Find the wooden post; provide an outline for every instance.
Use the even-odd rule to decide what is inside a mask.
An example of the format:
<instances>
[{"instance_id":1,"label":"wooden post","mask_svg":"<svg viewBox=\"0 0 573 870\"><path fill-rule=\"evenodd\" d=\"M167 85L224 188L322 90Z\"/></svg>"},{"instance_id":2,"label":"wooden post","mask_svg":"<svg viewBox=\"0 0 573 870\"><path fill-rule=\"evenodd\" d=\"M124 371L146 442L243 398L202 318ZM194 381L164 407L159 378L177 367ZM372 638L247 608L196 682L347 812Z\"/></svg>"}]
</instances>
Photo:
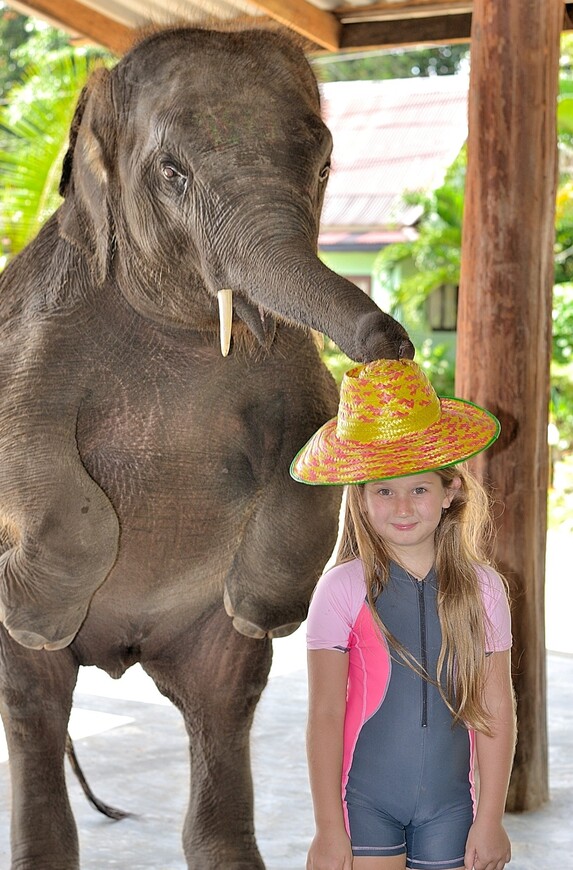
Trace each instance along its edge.
<instances>
[{"instance_id":1,"label":"wooden post","mask_svg":"<svg viewBox=\"0 0 573 870\"><path fill-rule=\"evenodd\" d=\"M556 186L556 108L560 33L563 20L563 0L473 0L467 184L465 198L456 373L456 393L491 409L502 421L502 434L496 445L476 460L476 465L498 500L496 560L511 585L514 644L513 670L518 706L519 736L507 807L511 812L537 809L548 797L544 609L544 584L548 461L547 438L553 271L554 214Z\"/></svg>"}]
</instances>

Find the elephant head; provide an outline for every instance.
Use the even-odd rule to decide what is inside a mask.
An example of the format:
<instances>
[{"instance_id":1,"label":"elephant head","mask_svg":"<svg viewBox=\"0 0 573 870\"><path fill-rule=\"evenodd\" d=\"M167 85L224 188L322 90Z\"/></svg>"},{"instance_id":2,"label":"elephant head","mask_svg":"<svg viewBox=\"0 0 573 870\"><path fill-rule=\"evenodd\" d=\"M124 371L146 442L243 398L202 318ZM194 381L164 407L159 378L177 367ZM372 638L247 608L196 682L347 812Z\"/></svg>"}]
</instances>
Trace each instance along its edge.
<instances>
[{"instance_id":1,"label":"elephant head","mask_svg":"<svg viewBox=\"0 0 573 870\"><path fill-rule=\"evenodd\" d=\"M332 138L320 115L319 91L313 74L300 49L284 36L269 31L211 32L184 28L150 35L131 50L112 71L102 70L89 81L78 104L61 184L65 201L59 212L61 233L88 256L98 285L112 278L135 309L148 317L182 327L213 331L217 323L217 296L225 289L235 335L251 334L262 347L271 344L277 318L326 333L352 360L367 361L381 357L413 356L413 348L403 328L354 285L328 269L316 255L320 213L330 168Z\"/></svg>"}]
</instances>

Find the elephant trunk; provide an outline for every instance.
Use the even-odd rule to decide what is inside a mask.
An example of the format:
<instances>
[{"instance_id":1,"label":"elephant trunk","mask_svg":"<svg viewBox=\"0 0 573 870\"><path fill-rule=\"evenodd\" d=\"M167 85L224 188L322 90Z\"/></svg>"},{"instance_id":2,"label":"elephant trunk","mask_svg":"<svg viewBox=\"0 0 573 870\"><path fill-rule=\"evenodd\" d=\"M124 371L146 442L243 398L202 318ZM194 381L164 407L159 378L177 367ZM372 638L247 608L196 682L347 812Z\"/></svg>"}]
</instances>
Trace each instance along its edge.
<instances>
[{"instance_id":1,"label":"elephant trunk","mask_svg":"<svg viewBox=\"0 0 573 870\"><path fill-rule=\"evenodd\" d=\"M327 335L350 358L358 362L367 362L381 358L414 358L414 349L404 328L393 318L384 312L356 285L335 273L323 264L309 245L301 248L300 242L296 247L292 245L277 247L266 248L254 270L251 262L248 276L238 275L238 283L234 288L265 311L299 325L304 325ZM265 275L264 287L258 281L253 285L253 274ZM242 317L241 307L244 300L236 299L236 312Z\"/></svg>"},{"instance_id":2,"label":"elephant trunk","mask_svg":"<svg viewBox=\"0 0 573 870\"><path fill-rule=\"evenodd\" d=\"M404 328L355 285L335 273L322 263L316 252L318 229L318 201L301 178L288 173L284 167L282 179L274 171L265 180L248 172L238 177L234 176L223 200L227 207L218 209L217 229L203 237L204 274L212 294L224 289L232 290L234 314L246 323L262 345L268 344L272 337L274 319L278 317L300 326L305 326L326 334L350 358L360 363L382 358L414 357L414 349ZM220 310L229 310L228 299L220 299ZM227 338L222 338L222 351L227 345Z\"/></svg>"}]
</instances>

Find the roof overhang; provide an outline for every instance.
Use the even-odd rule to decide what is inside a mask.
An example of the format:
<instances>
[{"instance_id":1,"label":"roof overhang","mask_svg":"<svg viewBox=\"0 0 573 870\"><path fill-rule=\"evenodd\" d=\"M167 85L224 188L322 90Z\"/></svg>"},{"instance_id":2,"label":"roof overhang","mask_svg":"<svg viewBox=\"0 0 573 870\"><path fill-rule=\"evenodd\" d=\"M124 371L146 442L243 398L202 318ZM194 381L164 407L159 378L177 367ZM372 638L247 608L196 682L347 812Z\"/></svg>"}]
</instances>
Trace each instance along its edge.
<instances>
[{"instance_id":1,"label":"roof overhang","mask_svg":"<svg viewBox=\"0 0 573 870\"><path fill-rule=\"evenodd\" d=\"M465 42L470 40L472 0L382 0L378 2L359 0L342 5L335 0L224 0L103 0L7 0L10 6L25 14L42 18L76 36L101 45L116 53L121 53L129 47L138 28L184 21L201 26L218 20L228 23L278 23L294 31L309 42L309 51L335 52L406 46ZM573 4L564 3L564 29L573 29Z\"/></svg>"}]
</instances>

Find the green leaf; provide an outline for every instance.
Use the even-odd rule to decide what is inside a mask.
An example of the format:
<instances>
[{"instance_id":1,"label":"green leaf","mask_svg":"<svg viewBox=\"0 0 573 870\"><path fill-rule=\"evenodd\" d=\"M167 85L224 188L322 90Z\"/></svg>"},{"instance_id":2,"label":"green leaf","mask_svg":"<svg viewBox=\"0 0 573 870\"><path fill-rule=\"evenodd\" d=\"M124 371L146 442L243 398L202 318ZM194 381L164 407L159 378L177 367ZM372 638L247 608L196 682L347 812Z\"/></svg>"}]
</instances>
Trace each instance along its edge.
<instances>
[{"instance_id":1,"label":"green leaf","mask_svg":"<svg viewBox=\"0 0 573 870\"><path fill-rule=\"evenodd\" d=\"M0 237L9 256L16 254L35 236L45 221L61 202L58 191L62 162L68 146L68 134L79 94L94 66L101 61L102 52L79 53L69 47L49 55L41 70L33 63L29 66L21 83L11 89L8 104L0 109Z\"/></svg>"},{"instance_id":2,"label":"green leaf","mask_svg":"<svg viewBox=\"0 0 573 870\"><path fill-rule=\"evenodd\" d=\"M569 97L562 97L558 100L557 109L557 115L558 125L561 133L568 133L573 135L573 96Z\"/></svg>"}]
</instances>

